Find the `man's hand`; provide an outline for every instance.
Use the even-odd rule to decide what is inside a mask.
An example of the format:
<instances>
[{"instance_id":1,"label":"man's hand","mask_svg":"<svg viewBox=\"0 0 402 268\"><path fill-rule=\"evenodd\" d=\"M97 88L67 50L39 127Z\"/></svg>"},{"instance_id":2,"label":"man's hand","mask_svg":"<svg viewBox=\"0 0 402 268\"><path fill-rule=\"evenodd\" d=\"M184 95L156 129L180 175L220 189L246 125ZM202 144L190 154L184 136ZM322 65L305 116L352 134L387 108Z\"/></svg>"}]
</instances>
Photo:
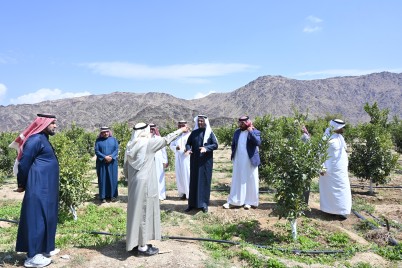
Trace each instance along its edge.
<instances>
[{"instance_id":1,"label":"man's hand","mask_svg":"<svg viewBox=\"0 0 402 268\"><path fill-rule=\"evenodd\" d=\"M184 154L187 156L193 153L191 152L193 151L189 150L187 152L186 150Z\"/></svg>"},{"instance_id":2,"label":"man's hand","mask_svg":"<svg viewBox=\"0 0 402 268\"><path fill-rule=\"evenodd\" d=\"M189 127L188 126L184 126L179 129L183 130L181 131L185 133L189 131Z\"/></svg>"},{"instance_id":3,"label":"man's hand","mask_svg":"<svg viewBox=\"0 0 402 268\"><path fill-rule=\"evenodd\" d=\"M207 152L206 148L204 147L200 147L200 152L203 153Z\"/></svg>"},{"instance_id":4,"label":"man's hand","mask_svg":"<svg viewBox=\"0 0 402 268\"><path fill-rule=\"evenodd\" d=\"M110 156L105 156L105 158L104 158L107 163L109 163L114 159Z\"/></svg>"}]
</instances>

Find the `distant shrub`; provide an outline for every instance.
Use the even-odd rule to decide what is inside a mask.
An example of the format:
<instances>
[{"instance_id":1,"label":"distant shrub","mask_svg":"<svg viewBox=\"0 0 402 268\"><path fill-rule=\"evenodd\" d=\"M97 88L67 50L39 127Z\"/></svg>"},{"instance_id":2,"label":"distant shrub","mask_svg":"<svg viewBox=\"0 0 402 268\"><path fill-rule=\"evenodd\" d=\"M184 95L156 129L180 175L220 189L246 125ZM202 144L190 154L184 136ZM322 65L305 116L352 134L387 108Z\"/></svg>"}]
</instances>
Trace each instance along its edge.
<instances>
[{"instance_id":1,"label":"distant shrub","mask_svg":"<svg viewBox=\"0 0 402 268\"><path fill-rule=\"evenodd\" d=\"M18 135L17 133L11 133L4 132L0 133L0 184L4 178L4 177L8 177L13 175L13 167L17 156L17 152L14 148L9 148L9 144L11 144L15 139Z\"/></svg>"}]
</instances>

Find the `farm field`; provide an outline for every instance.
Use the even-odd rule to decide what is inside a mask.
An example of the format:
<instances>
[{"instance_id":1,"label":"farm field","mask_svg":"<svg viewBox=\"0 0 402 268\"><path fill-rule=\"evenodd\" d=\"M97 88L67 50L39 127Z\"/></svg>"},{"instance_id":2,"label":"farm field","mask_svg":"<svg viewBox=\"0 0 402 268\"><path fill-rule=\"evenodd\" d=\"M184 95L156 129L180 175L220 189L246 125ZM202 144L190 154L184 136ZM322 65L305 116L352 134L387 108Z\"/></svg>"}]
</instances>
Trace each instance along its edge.
<instances>
[{"instance_id":1,"label":"farm field","mask_svg":"<svg viewBox=\"0 0 402 268\"><path fill-rule=\"evenodd\" d=\"M226 202L231 179L230 149L222 146L214 154L213 188L209 212L205 214L201 211L184 212L188 201L179 200L175 186L174 170L166 171L167 200L161 201L162 234L165 239L151 243L160 249L159 255L146 258L137 257L125 250L124 236L117 236L106 244L86 246L70 244L64 238L66 234L57 232L56 244L62 245L60 254L51 258L53 262L49 267L195 267L402 267L402 261L390 256L387 252L380 254L381 250L387 248L387 239L390 234L396 242L402 242L402 188L377 188L373 196L368 194L367 182L361 182L351 176L353 208L368 221L363 221L353 213L344 221L319 211L319 197L317 181L313 182L309 205L310 209L305 216L298 219L298 240L292 242L289 223L275 215L274 191L267 185L261 183L260 204L258 208L247 210L243 208L223 209L222 205ZM118 216L124 219L127 202L127 188L119 183L119 197L117 202L101 204L95 197L97 192L95 169L90 173L93 183L92 191L94 198L78 209L78 222L86 217L81 214L88 206L96 209L119 208ZM14 243L0 244L0 267L22 267L26 255L13 252ZM0 207L21 202L23 195L12 191L16 188L15 178L7 179L0 189ZM10 236L11 240L16 231L16 224L0 220L1 236ZM402 174L395 172L388 186L402 186ZM100 222L99 226L107 226L94 231L116 234L112 226ZM191 240L187 238L208 238L224 242ZM389 232L381 225L387 220L391 228ZM376 225L380 223L376 230L372 230L371 225ZM79 237L79 229L74 235ZM232 241L232 245L223 241ZM103 234L92 234L99 237ZM331 253L338 250L338 254Z\"/></svg>"}]
</instances>

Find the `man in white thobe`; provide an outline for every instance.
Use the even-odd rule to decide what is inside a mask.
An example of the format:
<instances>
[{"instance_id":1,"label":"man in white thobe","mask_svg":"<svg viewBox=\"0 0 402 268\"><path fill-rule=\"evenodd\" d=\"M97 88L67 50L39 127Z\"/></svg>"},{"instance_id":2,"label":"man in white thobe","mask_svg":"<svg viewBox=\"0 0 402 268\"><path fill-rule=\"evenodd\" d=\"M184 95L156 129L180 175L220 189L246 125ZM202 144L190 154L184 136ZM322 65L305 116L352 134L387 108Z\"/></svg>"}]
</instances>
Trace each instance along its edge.
<instances>
[{"instance_id":1,"label":"man in white thobe","mask_svg":"<svg viewBox=\"0 0 402 268\"><path fill-rule=\"evenodd\" d=\"M324 135L324 139L327 139L329 144L328 151L328 157L323 166L323 170L320 174L319 182L320 200L320 210L327 213L337 215L342 219L346 219L348 214L350 214L352 205L350 184L348 176L348 158L346 150L346 144L342 135L345 126L345 122L339 119L330 120L330 126L326 131Z\"/></svg>"},{"instance_id":2,"label":"man in white thobe","mask_svg":"<svg viewBox=\"0 0 402 268\"><path fill-rule=\"evenodd\" d=\"M157 136L151 139L150 126L142 122L135 125L133 134L126 148L124 163L124 174L127 179L128 183L127 221L126 226L126 250L130 251L139 256L151 256L158 253L159 249L147 243L150 240L161 240L160 219L160 208L158 192L158 182L156 177L155 154L156 152L167 145L184 131L188 128L182 128L164 137Z\"/></svg>"},{"instance_id":3,"label":"man in white thobe","mask_svg":"<svg viewBox=\"0 0 402 268\"><path fill-rule=\"evenodd\" d=\"M168 166L168 158L166 150L166 147L163 147L163 148L156 152L155 155L156 174L158 182L159 198L162 201L166 199L166 187L165 174L165 170ZM159 136L160 136L159 130L158 129L155 124L151 123L149 124L152 137Z\"/></svg>"},{"instance_id":4,"label":"man in white thobe","mask_svg":"<svg viewBox=\"0 0 402 268\"><path fill-rule=\"evenodd\" d=\"M226 203L222 206L226 209L231 207L229 206L235 206L239 207L244 205L244 209L249 209L252 207L257 207L259 203L259 188L258 165L260 164L259 147L261 143L260 132L252 124L248 116L243 116L239 118L238 124L239 128L235 132L232 141L231 149L232 149L231 159L233 160L233 170L231 187L229 196Z\"/></svg>"},{"instance_id":5,"label":"man in white thobe","mask_svg":"<svg viewBox=\"0 0 402 268\"><path fill-rule=\"evenodd\" d=\"M180 199L185 200L187 199L189 195L190 173L190 155L185 152L185 146L187 142L189 136L191 132L187 131L182 133L177 139L173 141L170 145L171 150L175 152L175 171L177 188ZM187 122L183 120L178 122L178 128L187 127Z\"/></svg>"}]
</instances>

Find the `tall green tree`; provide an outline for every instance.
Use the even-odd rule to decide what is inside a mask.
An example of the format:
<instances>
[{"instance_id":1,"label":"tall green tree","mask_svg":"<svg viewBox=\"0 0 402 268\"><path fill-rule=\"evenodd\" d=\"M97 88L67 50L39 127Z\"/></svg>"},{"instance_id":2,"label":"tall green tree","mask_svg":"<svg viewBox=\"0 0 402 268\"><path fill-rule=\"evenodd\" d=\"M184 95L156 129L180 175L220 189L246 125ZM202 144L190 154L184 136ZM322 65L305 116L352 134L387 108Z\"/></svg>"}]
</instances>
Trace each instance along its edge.
<instances>
[{"instance_id":1,"label":"tall green tree","mask_svg":"<svg viewBox=\"0 0 402 268\"><path fill-rule=\"evenodd\" d=\"M86 153L82 154L82 148L64 133L61 132L51 137L51 142L55 150L55 152L59 162L60 172L60 189L59 193L60 201L60 208L63 213L68 213L70 210L75 220L77 216L76 210L82 203L90 198L89 190L90 186L90 181L91 179L85 176L90 168L89 161L90 163L90 156Z\"/></svg>"},{"instance_id":2,"label":"tall green tree","mask_svg":"<svg viewBox=\"0 0 402 268\"><path fill-rule=\"evenodd\" d=\"M279 217L288 219L292 227L292 235L295 240L297 237L297 218L301 216L308 207L304 198L304 193L310 186L312 179L318 176L326 157L327 144L321 139L322 135L318 135L311 137L310 141L306 143L301 140L301 126L305 124L300 117L296 113L296 117L283 117L275 119L267 118L267 127L261 125L260 129L265 129L264 140L261 151L266 159L261 167L261 171L264 175L264 179L269 183L273 183L277 191L275 195L276 205L275 211L278 213Z\"/></svg>"},{"instance_id":3,"label":"tall green tree","mask_svg":"<svg viewBox=\"0 0 402 268\"><path fill-rule=\"evenodd\" d=\"M396 167L398 156L392 152L393 145L390 130L388 126L388 117L389 111L388 109L380 110L376 102L373 105L365 104L364 109L369 115L371 119L369 123L365 123L360 125L358 133L356 137L352 142L352 151L349 162L349 169L357 177L370 182L370 194L373 194L373 183L377 184L385 184L390 180L389 176L392 170Z\"/></svg>"}]
</instances>

